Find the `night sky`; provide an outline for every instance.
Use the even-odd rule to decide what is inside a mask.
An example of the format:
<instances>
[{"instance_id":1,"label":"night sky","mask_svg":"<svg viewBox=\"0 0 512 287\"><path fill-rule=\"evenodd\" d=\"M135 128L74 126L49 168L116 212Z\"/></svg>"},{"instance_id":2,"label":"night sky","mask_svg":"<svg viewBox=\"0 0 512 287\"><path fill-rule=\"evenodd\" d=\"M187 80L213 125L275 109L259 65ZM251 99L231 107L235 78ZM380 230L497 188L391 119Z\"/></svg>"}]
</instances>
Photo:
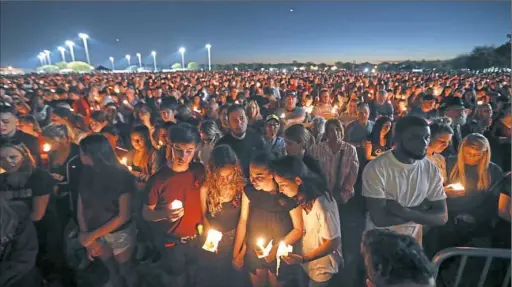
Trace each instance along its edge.
<instances>
[{"instance_id":1,"label":"night sky","mask_svg":"<svg viewBox=\"0 0 512 287\"><path fill-rule=\"evenodd\" d=\"M52 63L60 61L60 54L56 46L64 46L65 40L74 40L76 59L86 61L82 41L77 35L80 31L89 35L89 48L92 64L110 66L108 58L113 55L118 69L128 66L124 55L130 54L132 64L137 63L135 54L140 52L144 63L152 65L151 51L156 50L158 66L165 66L182 61L178 49L181 45L186 48L185 61L208 62L205 44L211 43L212 63L290 62L294 60L333 63L337 61L384 61L432 59L446 59L470 51L477 45L500 45L506 41L506 35L511 29L511 1L469 2L324 2L320 3L306 2L198 2L194 3L132 2L115 2L103 3L99 1L75 3L69 2L1 2L0 65L33 68L40 64L36 54L46 49L52 51Z\"/></svg>"}]
</instances>

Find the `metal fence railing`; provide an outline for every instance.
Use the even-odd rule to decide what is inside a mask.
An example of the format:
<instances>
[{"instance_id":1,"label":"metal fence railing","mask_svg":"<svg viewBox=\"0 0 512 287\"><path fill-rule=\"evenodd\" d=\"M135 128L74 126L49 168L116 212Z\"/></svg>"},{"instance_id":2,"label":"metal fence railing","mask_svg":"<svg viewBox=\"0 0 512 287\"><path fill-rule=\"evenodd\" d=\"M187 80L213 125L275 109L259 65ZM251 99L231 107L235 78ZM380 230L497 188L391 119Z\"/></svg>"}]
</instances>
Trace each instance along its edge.
<instances>
[{"instance_id":1,"label":"metal fence railing","mask_svg":"<svg viewBox=\"0 0 512 287\"><path fill-rule=\"evenodd\" d=\"M462 277L468 258L471 257L486 258L484 268L482 269L477 287L483 287L487 277L491 264L494 259L502 259L510 261L511 257L511 250L503 249L478 248L464 247L456 247L454 248L449 248L442 250L436 254L432 260L436 269L436 279L439 272L439 269L441 265L445 260L456 256L461 257L461 260L457 272L454 285L451 287L458 287ZM510 286L509 285L511 274L511 266L509 261L506 274L501 286L502 287Z\"/></svg>"}]
</instances>

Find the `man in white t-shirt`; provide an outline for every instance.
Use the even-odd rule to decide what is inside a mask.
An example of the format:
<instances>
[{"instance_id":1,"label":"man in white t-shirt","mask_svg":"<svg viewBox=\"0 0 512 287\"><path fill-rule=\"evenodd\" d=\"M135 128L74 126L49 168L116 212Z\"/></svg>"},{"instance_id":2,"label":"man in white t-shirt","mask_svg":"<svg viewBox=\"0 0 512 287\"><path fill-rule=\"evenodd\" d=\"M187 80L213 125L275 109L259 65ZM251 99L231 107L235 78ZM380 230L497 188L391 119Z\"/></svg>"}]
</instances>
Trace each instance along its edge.
<instances>
[{"instance_id":1,"label":"man in white t-shirt","mask_svg":"<svg viewBox=\"0 0 512 287\"><path fill-rule=\"evenodd\" d=\"M376 228L386 228L415 237L421 245L422 231L422 225L436 226L445 224L447 219L446 195L443 189L442 179L439 169L426 158L426 149L430 140L430 131L428 123L425 119L414 116L406 116L396 121L394 137L396 148L381 155L369 163L365 168L362 175L363 188L362 195L366 197L368 212L366 223L366 230Z\"/></svg>"}]
</instances>

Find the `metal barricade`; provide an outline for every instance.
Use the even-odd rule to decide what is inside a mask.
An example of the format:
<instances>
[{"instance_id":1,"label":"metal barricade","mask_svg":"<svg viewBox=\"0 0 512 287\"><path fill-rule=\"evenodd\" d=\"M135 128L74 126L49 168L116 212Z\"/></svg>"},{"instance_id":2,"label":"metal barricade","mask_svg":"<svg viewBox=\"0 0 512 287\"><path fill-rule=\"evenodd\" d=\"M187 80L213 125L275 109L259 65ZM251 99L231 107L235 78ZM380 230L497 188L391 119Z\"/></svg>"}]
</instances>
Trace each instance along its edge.
<instances>
[{"instance_id":1,"label":"metal barricade","mask_svg":"<svg viewBox=\"0 0 512 287\"><path fill-rule=\"evenodd\" d=\"M477 287L483 287L487 277L493 259L508 259L510 262L511 256L511 250L505 249L476 248L468 247L456 247L454 248L449 248L442 250L435 255L432 261L436 269L436 279L438 274L440 266L445 260L456 256L460 256L461 260L458 268L454 286L451 287L458 287L465 267L467 262L468 257L475 257L486 258L484 268L480 274L480 278ZM511 266L509 261L507 272L503 281L501 287L509 286L511 274Z\"/></svg>"}]
</instances>

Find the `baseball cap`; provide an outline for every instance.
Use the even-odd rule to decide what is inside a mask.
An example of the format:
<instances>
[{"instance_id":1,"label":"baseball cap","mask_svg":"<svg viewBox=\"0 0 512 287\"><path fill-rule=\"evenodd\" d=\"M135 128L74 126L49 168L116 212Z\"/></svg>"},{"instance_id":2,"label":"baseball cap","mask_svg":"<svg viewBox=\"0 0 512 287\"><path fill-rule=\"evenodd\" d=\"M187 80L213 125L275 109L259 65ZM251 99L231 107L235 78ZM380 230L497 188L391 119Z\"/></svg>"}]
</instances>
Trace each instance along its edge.
<instances>
[{"instance_id":1,"label":"baseball cap","mask_svg":"<svg viewBox=\"0 0 512 287\"><path fill-rule=\"evenodd\" d=\"M426 101L436 100L435 99L435 97L433 95L429 94L423 94L422 99Z\"/></svg>"},{"instance_id":2,"label":"baseball cap","mask_svg":"<svg viewBox=\"0 0 512 287\"><path fill-rule=\"evenodd\" d=\"M277 120L275 121L280 122L280 120L278 116L274 114L271 114L267 116L265 120L265 122L267 122L271 120Z\"/></svg>"}]
</instances>

